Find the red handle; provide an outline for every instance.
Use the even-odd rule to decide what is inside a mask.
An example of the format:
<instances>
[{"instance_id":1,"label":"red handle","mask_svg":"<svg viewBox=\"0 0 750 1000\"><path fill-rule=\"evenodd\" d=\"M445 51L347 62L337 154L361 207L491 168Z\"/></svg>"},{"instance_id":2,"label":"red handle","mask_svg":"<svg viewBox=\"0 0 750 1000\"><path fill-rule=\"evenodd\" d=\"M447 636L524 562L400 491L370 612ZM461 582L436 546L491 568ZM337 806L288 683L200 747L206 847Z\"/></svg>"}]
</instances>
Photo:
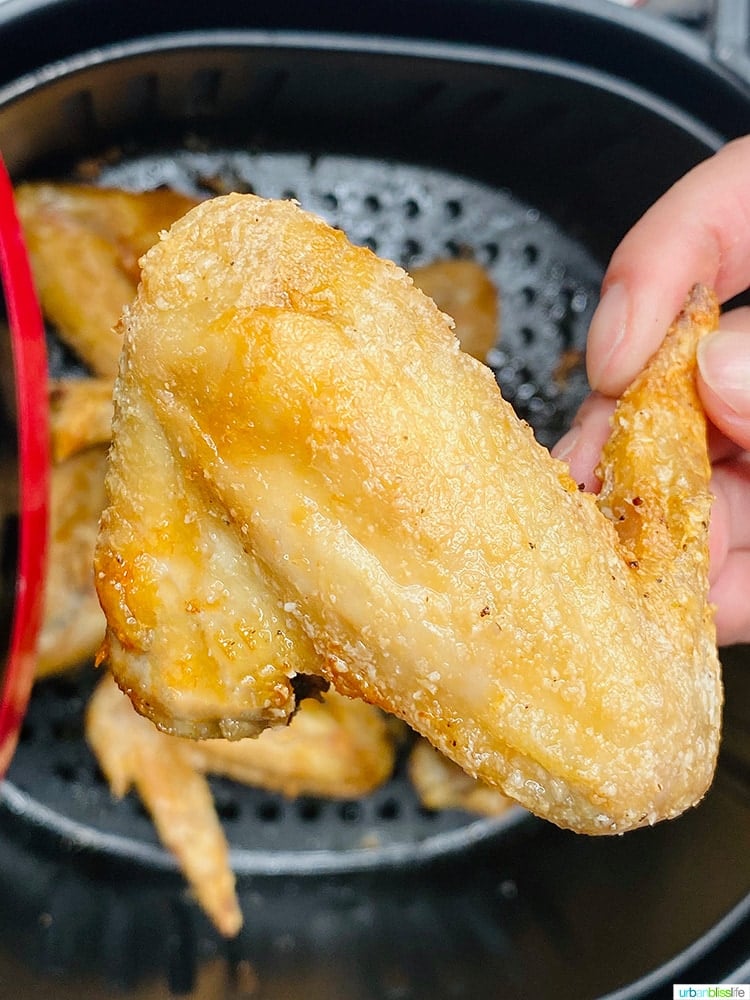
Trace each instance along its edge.
<instances>
[{"instance_id":1,"label":"red handle","mask_svg":"<svg viewBox=\"0 0 750 1000\"><path fill-rule=\"evenodd\" d=\"M15 209L12 184L0 157L0 271L5 299L12 357L12 371L0 373L0 381L13 375L13 387L4 403L14 419L16 432L18 497L16 511L8 511L2 526L3 544L15 547L15 584L13 580L13 563L5 574L5 586L14 592L2 595L3 606L8 606L8 650L0 664L0 779L4 776L15 748L34 678L37 639L42 617L48 524L49 456L47 382L47 360L44 327L21 229Z\"/></svg>"}]
</instances>

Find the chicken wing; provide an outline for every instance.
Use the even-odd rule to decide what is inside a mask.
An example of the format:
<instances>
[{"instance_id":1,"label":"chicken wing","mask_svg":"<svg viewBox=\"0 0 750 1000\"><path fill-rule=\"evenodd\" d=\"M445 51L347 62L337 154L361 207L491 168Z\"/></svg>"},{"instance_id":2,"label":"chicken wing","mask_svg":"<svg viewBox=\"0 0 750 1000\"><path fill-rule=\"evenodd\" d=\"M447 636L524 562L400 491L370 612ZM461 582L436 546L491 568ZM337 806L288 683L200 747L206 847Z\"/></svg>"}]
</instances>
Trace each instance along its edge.
<instances>
[{"instance_id":1,"label":"chicken wing","mask_svg":"<svg viewBox=\"0 0 750 1000\"><path fill-rule=\"evenodd\" d=\"M675 815L702 798L713 774L720 730L721 679L707 590L708 463L704 420L693 382L697 338L718 321L715 299L697 288L649 368L622 401L604 463L602 501L582 492L503 399L490 370L459 350L448 320L402 271L292 204L231 194L196 207L145 256L139 295L123 317L124 351L117 387L108 494L96 556L97 584L109 625L103 654L138 708L166 729L194 735L246 735L290 715L296 702L293 679L299 664L313 665L338 690L393 711L465 770L559 825L590 833L615 833ZM300 655L300 643L312 644L318 659Z\"/></svg>"},{"instance_id":2,"label":"chicken wing","mask_svg":"<svg viewBox=\"0 0 750 1000\"><path fill-rule=\"evenodd\" d=\"M235 879L230 866L228 844L214 805L209 783L186 758L178 741L166 737L135 712L131 704L108 676L97 687L88 704L85 723L86 735L115 796L122 797L134 785L152 817L162 841L175 855L183 871L193 887L200 903L223 934L234 937L242 925L242 915L235 892Z\"/></svg>"},{"instance_id":3,"label":"chicken wing","mask_svg":"<svg viewBox=\"0 0 750 1000\"><path fill-rule=\"evenodd\" d=\"M291 796L300 794L344 798L368 794L391 776L396 748L383 715L371 706L328 692L323 701L306 700L287 728L266 731L258 738L231 742L224 740L191 741L161 733L138 713L109 675L105 675L89 701L85 722L86 735L115 796L121 798L133 785L147 808L166 847L173 852L199 901L223 935L236 935L243 921L235 893L228 846L204 774L220 775Z\"/></svg>"},{"instance_id":4,"label":"chicken wing","mask_svg":"<svg viewBox=\"0 0 750 1000\"><path fill-rule=\"evenodd\" d=\"M430 810L459 809L490 817L498 816L507 812L515 803L496 789L470 776L462 769L422 738L417 740L409 754L408 761L408 774L422 805Z\"/></svg>"},{"instance_id":5,"label":"chicken wing","mask_svg":"<svg viewBox=\"0 0 750 1000\"><path fill-rule=\"evenodd\" d=\"M97 375L115 376L121 348L120 335L115 330L124 303L132 300L139 277L138 259L158 238L159 233L196 204L196 199L168 190L139 193L74 184L24 183L15 188L16 202L43 311L63 339Z\"/></svg>"},{"instance_id":6,"label":"chicken wing","mask_svg":"<svg viewBox=\"0 0 750 1000\"><path fill-rule=\"evenodd\" d=\"M331 798L355 798L369 794L390 778L395 762L396 744L385 716L377 709L363 702L344 697L331 688L321 699L305 699L289 725L266 730L258 738L235 741L220 739L198 741L182 740L187 757L198 770L281 793L287 796L308 795Z\"/></svg>"},{"instance_id":7,"label":"chicken wing","mask_svg":"<svg viewBox=\"0 0 750 1000\"><path fill-rule=\"evenodd\" d=\"M50 439L53 461L61 462L80 451L96 445L108 445L111 435L113 378L82 378L72 377L52 380L49 387Z\"/></svg>"},{"instance_id":8,"label":"chicken wing","mask_svg":"<svg viewBox=\"0 0 750 1000\"><path fill-rule=\"evenodd\" d=\"M485 269L477 262L471 259L453 259L437 260L425 265L411 269L410 274L416 285L433 300L440 310L448 314L455 322L455 333L462 350L481 361L485 360L489 351L498 341L500 334L500 303L497 290Z\"/></svg>"},{"instance_id":9,"label":"chicken wing","mask_svg":"<svg viewBox=\"0 0 750 1000\"><path fill-rule=\"evenodd\" d=\"M104 636L105 622L94 584L93 557L99 518L105 503L104 483L106 462L106 447L93 447L79 452L52 467L50 482L50 538L45 585L43 621L38 642L36 677L40 678L80 664L94 655Z\"/></svg>"}]
</instances>

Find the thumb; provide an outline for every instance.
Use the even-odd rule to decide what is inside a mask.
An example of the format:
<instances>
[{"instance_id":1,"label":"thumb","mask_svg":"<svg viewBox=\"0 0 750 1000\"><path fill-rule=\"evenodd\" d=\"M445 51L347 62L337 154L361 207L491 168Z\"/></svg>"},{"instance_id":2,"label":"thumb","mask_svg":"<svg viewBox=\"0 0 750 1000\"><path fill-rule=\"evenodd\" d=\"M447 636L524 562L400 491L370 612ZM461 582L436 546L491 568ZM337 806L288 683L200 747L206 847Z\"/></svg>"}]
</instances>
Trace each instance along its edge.
<instances>
[{"instance_id":1,"label":"thumb","mask_svg":"<svg viewBox=\"0 0 750 1000\"><path fill-rule=\"evenodd\" d=\"M744 449L750 449L750 333L721 328L718 332L708 335L699 343L697 356L698 368L698 390L709 418L726 436Z\"/></svg>"}]
</instances>

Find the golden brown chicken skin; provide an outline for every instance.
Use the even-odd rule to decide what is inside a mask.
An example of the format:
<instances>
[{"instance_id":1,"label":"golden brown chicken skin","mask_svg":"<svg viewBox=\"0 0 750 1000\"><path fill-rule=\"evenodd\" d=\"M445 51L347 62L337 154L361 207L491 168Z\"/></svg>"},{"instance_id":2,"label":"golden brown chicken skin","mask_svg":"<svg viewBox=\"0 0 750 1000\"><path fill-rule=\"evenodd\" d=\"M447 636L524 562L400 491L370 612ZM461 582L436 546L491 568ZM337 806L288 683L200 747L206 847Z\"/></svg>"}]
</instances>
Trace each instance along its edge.
<instances>
[{"instance_id":1,"label":"golden brown chicken skin","mask_svg":"<svg viewBox=\"0 0 750 1000\"><path fill-rule=\"evenodd\" d=\"M113 378L90 378L68 377L51 380L48 395L49 402L50 442L54 462L61 462L84 449L99 445L108 445L111 437Z\"/></svg>"},{"instance_id":2,"label":"golden brown chicken skin","mask_svg":"<svg viewBox=\"0 0 750 1000\"><path fill-rule=\"evenodd\" d=\"M98 591L109 623L105 649L118 682L139 708L166 729L197 735L244 735L286 717L296 705L292 683L301 641L313 644L320 673L343 693L361 697L401 717L465 770L561 826L591 833L613 833L673 816L701 799L713 775L720 726L721 682L707 591L708 464L704 421L693 383L697 337L717 323L716 303L706 291L697 290L649 369L621 403L613 440L604 459L604 499L583 493L504 401L490 370L459 350L448 320L405 274L294 205L245 195L218 198L191 211L145 256L138 298L124 316L124 356L115 396L114 443L96 562ZM251 629L263 620L271 638L258 655ZM659 544L653 559L638 557L653 537Z\"/></svg>"}]
</instances>

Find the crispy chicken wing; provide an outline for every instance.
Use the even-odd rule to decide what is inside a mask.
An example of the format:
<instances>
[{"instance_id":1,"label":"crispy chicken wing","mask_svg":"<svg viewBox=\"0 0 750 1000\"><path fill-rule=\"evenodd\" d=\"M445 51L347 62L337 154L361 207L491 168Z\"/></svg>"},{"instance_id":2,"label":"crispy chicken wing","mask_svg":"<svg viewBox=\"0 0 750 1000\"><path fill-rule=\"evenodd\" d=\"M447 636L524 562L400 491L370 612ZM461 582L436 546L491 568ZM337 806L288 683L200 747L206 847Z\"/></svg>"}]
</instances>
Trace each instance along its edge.
<instances>
[{"instance_id":1,"label":"crispy chicken wing","mask_svg":"<svg viewBox=\"0 0 750 1000\"><path fill-rule=\"evenodd\" d=\"M196 203L196 199L168 190L139 193L74 184L24 183L15 188L16 202L43 311L63 339L97 375L112 376L116 373L122 340L115 329L124 303L132 299L139 278L138 259L158 238L159 234Z\"/></svg>"},{"instance_id":2,"label":"crispy chicken wing","mask_svg":"<svg viewBox=\"0 0 750 1000\"><path fill-rule=\"evenodd\" d=\"M603 499L582 492L503 400L490 370L459 350L447 319L404 273L292 204L237 195L215 199L192 210L146 255L137 299L124 316L124 355L117 387L108 494L96 556L97 584L109 625L103 654L138 708L166 729L194 735L246 735L286 717L295 706L294 673L311 662L339 690L391 710L467 771L560 825L591 833L614 833L675 815L702 798L713 773L720 729L721 685L707 585L708 464L704 419L693 384L696 339L718 321L714 297L697 288L648 370L622 401L603 464ZM299 653L311 644L318 658Z\"/></svg>"},{"instance_id":3,"label":"crispy chicken wing","mask_svg":"<svg viewBox=\"0 0 750 1000\"><path fill-rule=\"evenodd\" d=\"M175 855L185 875L195 890L198 900L220 931L227 936L235 936L242 924L242 915L235 892L235 879L230 866L228 844L214 805L209 783L185 756L180 741L165 736L134 711L132 704L106 675L90 699L86 714L86 735L115 796L122 798L133 785L153 819L161 840Z\"/></svg>"},{"instance_id":4,"label":"crispy chicken wing","mask_svg":"<svg viewBox=\"0 0 750 1000\"><path fill-rule=\"evenodd\" d=\"M408 756L408 775L423 806L431 810L458 809L490 817L498 816L507 812L515 803L495 788L468 775L465 771L430 744L427 740L420 738L415 743Z\"/></svg>"},{"instance_id":5,"label":"crispy chicken wing","mask_svg":"<svg viewBox=\"0 0 750 1000\"><path fill-rule=\"evenodd\" d=\"M111 437L113 380L109 378L86 378L70 377L51 380L49 388L50 432L51 451L54 461L61 462L79 451L97 445L108 445Z\"/></svg>"},{"instance_id":6,"label":"crispy chicken wing","mask_svg":"<svg viewBox=\"0 0 750 1000\"><path fill-rule=\"evenodd\" d=\"M220 739L196 741L182 739L188 758L199 771L228 777L240 782L279 792L287 796L308 795L332 798L354 798L369 794L391 776L395 761L396 744L385 716L377 709L363 702L344 697L331 688L320 700L309 698L304 700L288 726L266 730L258 738L235 741Z\"/></svg>"},{"instance_id":7,"label":"crispy chicken wing","mask_svg":"<svg viewBox=\"0 0 750 1000\"><path fill-rule=\"evenodd\" d=\"M481 361L485 360L489 351L498 341L500 334L500 304L497 290L486 270L476 261L468 258L437 260L425 265L411 269L410 274L416 285L432 299L440 310L448 314L454 321L456 335L462 350Z\"/></svg>"},{"instance_id":8,"label":"crispy chicken wing","mask_svg":"<svg viewBox=\"0 0 750 1000\"><path fill-rule=\"evenodd\" d=\"M78 665L94 655L102 640L105 630L105 621L94 584L93 557L99 518L105 503L104 483L106 462L106 447L92 447L79 452L52 467L50 482L50 536L45 585L43 621L38 643L36 677L40 678Z\"/></svg>"},{"instance_id":9,"label":"crispy chicken wing","mask_svg":"<svg viewBox=\"0 0 750 1000\"><path fill-rule=\"evenodd\" d=\"M371 706L328 691L323 701L306 700L287 727L265 731L258 739L192 741L161 733L136 711L108 674L104 677L93 694L86 711L86 735L115 796L121 797L134 785L147 808L165 845L173 852L203 907L221 932L231 937L240 929L242 919L235 893L227 842L216 812L205 774L220 775L290 796L301 794L341 798L368 794L391 776L396 748L383 714Z\"/></svg>"}]
</instances>

